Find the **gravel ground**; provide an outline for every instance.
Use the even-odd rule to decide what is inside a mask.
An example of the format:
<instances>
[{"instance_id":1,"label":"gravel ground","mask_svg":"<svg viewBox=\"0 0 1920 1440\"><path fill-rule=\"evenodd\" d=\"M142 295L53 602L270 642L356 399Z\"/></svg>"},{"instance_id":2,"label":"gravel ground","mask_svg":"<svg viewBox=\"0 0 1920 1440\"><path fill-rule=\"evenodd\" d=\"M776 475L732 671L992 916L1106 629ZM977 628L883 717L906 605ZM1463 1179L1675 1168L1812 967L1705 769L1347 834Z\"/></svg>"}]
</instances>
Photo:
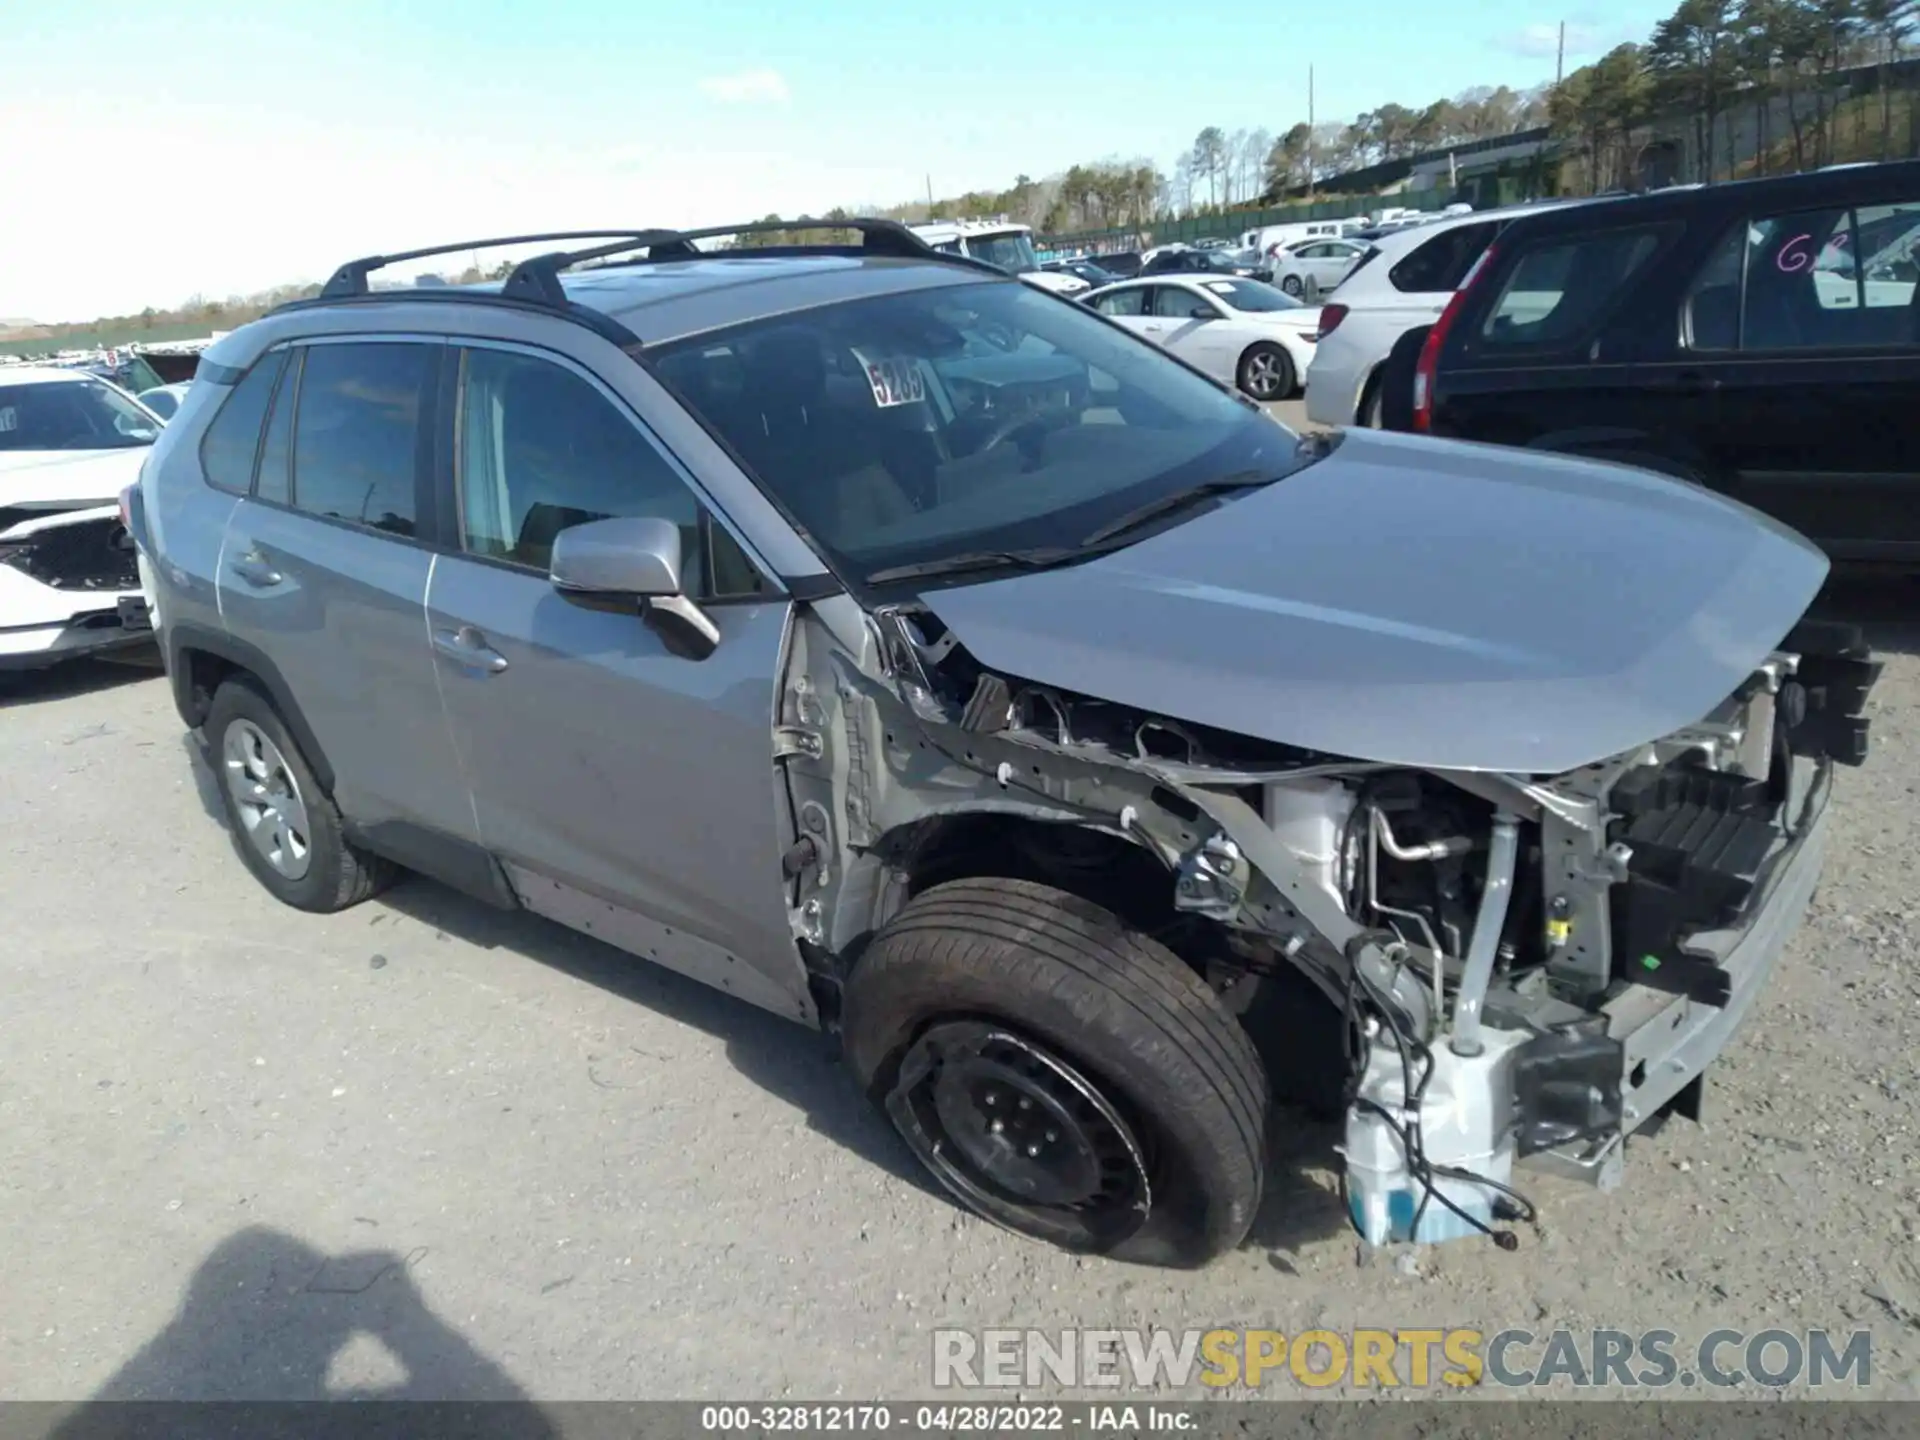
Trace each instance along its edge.
<instances>
[{"instance_id":1,"label":"gravel ground","mask_svg":"<svg viewBox=\"0 0 1920 1440\"><path fill-rule=\"evenodd\" d=\"M0 1399L77 1399L97 1395L310 1397L339 1392L475 1398L898 1397L929 1394L932 1327L1154 1325L1588 1327L1873 1328L1875 1394L1920 1395L1920 1165L1911 1103L1920 1092L1920 973L1913 960L1920 909L1910 875L1920 771L1920 639L1911 587L1843 589L1831 606L1870 617L1890 663L1876 694L1874 759L1841 779L1833 861L1806 927L1709 1089L1709 1125L1676 1124L1631 1148L1627 1186L1614 1196L1539 1180L1545 1227L1512 1255L1469 1242L1361 1263L1331 1189L1331 1133L1283 1118L1282 1162L1249 1245L1201 1274L1168 1274L1061 1256L967 1218L912 1177L905 1154L805 1031L530 917L502 916L417 879L350 913L319 919L276 906L233 857L160 678L122 667L75 668L14 688L2 716L8 763L0 774L0 994Z\"/></svg>"}]
</instances>

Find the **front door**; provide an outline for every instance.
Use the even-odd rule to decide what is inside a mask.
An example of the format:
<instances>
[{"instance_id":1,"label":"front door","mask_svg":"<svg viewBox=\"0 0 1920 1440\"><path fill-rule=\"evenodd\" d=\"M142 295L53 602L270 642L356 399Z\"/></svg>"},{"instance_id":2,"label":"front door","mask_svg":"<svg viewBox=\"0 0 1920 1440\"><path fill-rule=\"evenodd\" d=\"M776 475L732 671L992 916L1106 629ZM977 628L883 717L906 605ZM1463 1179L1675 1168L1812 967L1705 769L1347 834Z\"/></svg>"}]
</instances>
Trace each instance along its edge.
<instances>
[{"instance_id":1,"label":"front door","mask_svg":"<svg viewBox=\"0 0 1920 1440\"><path fill-rule=\"evenodd\" d=\"M221 483L245 493L229 522L219 569L219 603L229 634L272 662L300 720L333 774L333 794L343 814L382 847L414 852L420 829L473 842L472 808L447 739L422 617L433 554L414 535L429 470L431 397L445 346L422 342L357 339L309 343L255 366L211 424L204 463L252 467L260 424L271 400L255 476L230 475Z\"/></svg>"},{"instance_id":2,"label":"front door","mask_svg":"<svg viewBox=\"0 0 1920 1440\"><path fill-rule=\"evenodd\" d=\"M1234 383L1240 351L1244 348L1236 331L1226 323L1226 312L1203 292L1204 282L1184 284L1167 283L1156 288L1151 306L1153 318L1166 328L1154 338L1190 364L1223 381Z\"/></svg>"},{"instance_id":3,"label":"front door","mask_svg":"<svg viewBox=\"0 0 1920 1440\"><path fill-rule=\"evenodd\" d=\"M783 832L773 746L777 686L789 607L702 504L684 475L625 406L581 369L524 351L476 345L461 352L454 469L460 520L459 552L440 555L431 580L426 613L448 722L471 786L483 844L501 859L529 907L789 1016L811 1014L789 925L781 867ZM718 649L698 661L674 653L634 606L591 605L559 593L547 578L554 538L571 525L613 516L659 517L679 523L686 538L685 586L722 631Z\"/></svg>"}]
</instances>

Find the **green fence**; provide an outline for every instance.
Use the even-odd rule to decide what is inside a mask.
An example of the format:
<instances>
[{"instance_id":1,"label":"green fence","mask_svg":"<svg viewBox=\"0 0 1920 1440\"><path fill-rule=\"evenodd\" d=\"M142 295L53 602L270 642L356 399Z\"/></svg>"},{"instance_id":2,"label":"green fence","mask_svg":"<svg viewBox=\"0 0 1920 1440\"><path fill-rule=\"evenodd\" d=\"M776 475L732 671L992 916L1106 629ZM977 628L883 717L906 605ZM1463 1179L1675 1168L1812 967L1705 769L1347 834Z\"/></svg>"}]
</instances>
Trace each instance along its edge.
<instances>
[{"instance_id":1,"label":"green fence","mask_svg":"<svg viewBox=\"0 0 1920 1440\"><path fill-rule=\"evenodd\" d=\"M1142 244L1159 245L1213 238L1237 238L1245 232L1264 226L1343 218L1371 213L1382 207L1405 209L1439 209L1448 197L1442 190L1388 196L1335 196L1310 204L1238 210L1180 218L1162 217L1145 226L1064 233L1041 237L1039 247L1046 251L1092 251L1134 248Z\"/></svg>"}]
</instances>

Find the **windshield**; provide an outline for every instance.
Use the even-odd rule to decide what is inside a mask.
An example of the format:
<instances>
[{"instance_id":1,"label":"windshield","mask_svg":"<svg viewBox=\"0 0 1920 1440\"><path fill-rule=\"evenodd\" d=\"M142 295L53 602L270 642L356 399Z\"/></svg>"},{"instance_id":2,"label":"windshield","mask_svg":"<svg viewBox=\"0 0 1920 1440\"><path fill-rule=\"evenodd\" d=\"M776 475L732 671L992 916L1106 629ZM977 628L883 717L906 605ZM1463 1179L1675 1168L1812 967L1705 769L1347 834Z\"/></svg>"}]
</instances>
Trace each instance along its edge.
<instances>
[{"instance_id":1,"label":"windshield","mask_svg":"<svg viewBox=\"0 0 1920 1440\"><path fill-rule=\"evenodd\" d=\"M0 452L42 450L106 450L152 445L160 430L153 417L115 389L94 379L0 385Z\"/></svg>"},{"instance_id":2,"label":"windshield","mask_svg":"<svg viewBox=\"0 0 1920 1440\"><path fill-rule=\"evenodd\" d=\"M1022 231L1003 234L984 236L966 236L965 241L966 251L972 257L984 260L1011 273L1029 273L1039 268L1030 234Z\"/></svg>"},{"instance_id":3,"label":"windshield","mask_svg":"<svg viewBox=\"0 0 1920 1440\"><path fill-rule=\"evenodd\" d=\"M987 282L841 302L680 342L655 352L657 373L720 433L834 568L849 578L979 552L1083 547L1100 527L1161 497L1229 475L1279 476L1296 467L1297 436L1261 412L1106 320L1023 285Z\"/></svg>"},{"instance_id":4,"label":"windshield","mask_svg":"<svg viewBox=\"0 0 1920 1440\"><path fill-rule=\"evenodd\" d=\"M1206 289L1219 296L1231 307L1244 312L1259 313L1290 310L1304 308L1304 302L1296 299L1264 282L1245 279L1220 279L1203 282Z\"/></svg>"}]
</instances>

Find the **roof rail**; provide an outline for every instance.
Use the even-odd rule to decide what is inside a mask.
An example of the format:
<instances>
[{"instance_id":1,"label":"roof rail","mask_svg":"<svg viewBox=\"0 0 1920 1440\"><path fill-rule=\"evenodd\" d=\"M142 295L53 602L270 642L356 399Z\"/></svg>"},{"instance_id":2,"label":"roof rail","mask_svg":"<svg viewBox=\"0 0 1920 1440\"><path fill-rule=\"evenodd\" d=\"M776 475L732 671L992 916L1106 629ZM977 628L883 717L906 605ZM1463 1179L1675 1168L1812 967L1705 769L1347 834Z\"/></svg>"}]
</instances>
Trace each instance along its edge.
<instances>
[{"instance_id":1,"label":"roof rail","mask_svg":"<svg viewBox=\"0 0 1920 1440\"><path fill-rule=\"evenodd\" d=\"M627 235L612 243L571 252L559 252L533 257L518 264L502 285L501 294L563 307L569 303L559 279L560 272L583 262L646 248L648 262L696 258L702 254L693 241L745 234L782 233L809 230L853 230L861 234L860 252L901 258L950 260L901 223L892 219L799 217L791 220L766 220L688 230L657 230ZM846 246L781 247L783 253L846 253Z\"/></svg>"},{"instance_id":2,"label":"roof rail","mask_svg":"<svg viewBox=\"0 0 1920 1440\"><path fill-rule=\"evenodd\" d=\"M369 293L368 276L393 264L447 254L517 245L558 241L625 237L627 246L635 244L638 237L674 233L668 231L609 228L600 230L557 232L479 239L351 260L338 268L323 287L318 298L333 299Z\"/></svg>"}]
</instances>

